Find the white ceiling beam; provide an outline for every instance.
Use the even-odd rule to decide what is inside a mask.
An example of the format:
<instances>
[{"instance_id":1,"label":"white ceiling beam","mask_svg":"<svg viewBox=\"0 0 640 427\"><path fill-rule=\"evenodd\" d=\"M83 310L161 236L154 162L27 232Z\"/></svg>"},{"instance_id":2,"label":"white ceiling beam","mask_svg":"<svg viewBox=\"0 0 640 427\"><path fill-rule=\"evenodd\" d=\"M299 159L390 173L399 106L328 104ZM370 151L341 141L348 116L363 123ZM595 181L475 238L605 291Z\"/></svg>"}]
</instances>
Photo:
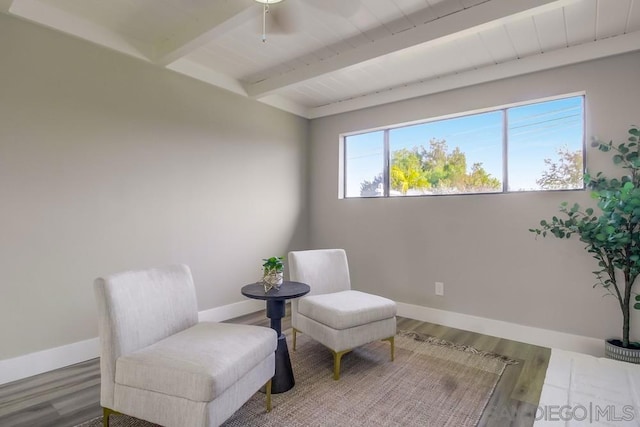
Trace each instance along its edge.
<instances>
[{"instance_id":1,"label":"white ceiling beam","mask_svg":"<svg viewBox=\"0 0 640 427\"><path fill-rule=\"evenodd\" d=\"M374 94L346 100L327 105L309 109L308 118L317 118L361 109L437 93L455 89L560 67L640 50L640 30L627 34L543 53L499 64L433 79L426 81L380 91Z\"/></svg>"},{"instance_id":2,"label":"white ceiling beam","mask_svg":"<svg viewBox=\"0 0 640 427\"><path fill-rule=\"evenodd\" d=\"M358 64L381 56L424 43L443 43L516 20L562 7L580 0L491 0L393 35L372 42L312 64L278 75L257 82L245 84L245 88L249 96L258 98L269 94L279 89L305 81L334 71Z\"/></svg>"},{"instance_id":3,"label":"white ceiling beam","mask_svg":"<svg viewBox=\"0 0 640 427\"><path fill-rule=\"evenodd\" d=\"M277 94L273 94L260 99L259 102L272 106L279 109L299 116L305 118L309 119L309 109L301 104L297 103Z\"/></svg>"},{"instance_id":4,"label":"white ceiling beam","mask_svg":"<svg viewBox=\"0 0 640 427\"><path fill-rule=\"evenodd\" d=\"M167 66L167 68L177 72L223 89L246 97L247 95L243 87L239 81L227 75L213 71L212 69L198 63L187 58L181 58ZM309 112L308 108L279 95L274 94L265 97L259 100L260 102L294 114L308 119Z\"/></svg>"},{"instance_id":5,"label":"white ceiling beam","mask_svg":"<svg viewBox=\"0 0 640 427\"><path fill-rule=\"evenodd\" d=\"M45 3L35 0L12 0L8 12L13 15L95 43L129 55L138 58L148 60L151 53L151 46L124 36L96 23L77 16Z\"/></svg>"},{"instance_id":6,"label":"white ceiling beam","mask_svg":"<svg viewBox=\"0 0 640 427\"><path fill-rule=\"evenodd\" d=\"M181 30L161 41L155 46L154 63L165 66L185 56L223 34L261 13L262 7L253 0L218 0L211 3L211 7L205 11L199 12L197 19L190 22Z\"/></svg>"},{"instance_id":7,"label":"white ceiling beam","mask_svg":"<svg viewBox=\"0 0 640 427\"><path fill-rule=\"evenodd\" d=\"M167 66L167 68L177 72L216 86L240 95L246 96L244 89L240 83L235 79L224 74L215 71L198 63L186 58L181 58Z\"/></svg>"}]
</instances>

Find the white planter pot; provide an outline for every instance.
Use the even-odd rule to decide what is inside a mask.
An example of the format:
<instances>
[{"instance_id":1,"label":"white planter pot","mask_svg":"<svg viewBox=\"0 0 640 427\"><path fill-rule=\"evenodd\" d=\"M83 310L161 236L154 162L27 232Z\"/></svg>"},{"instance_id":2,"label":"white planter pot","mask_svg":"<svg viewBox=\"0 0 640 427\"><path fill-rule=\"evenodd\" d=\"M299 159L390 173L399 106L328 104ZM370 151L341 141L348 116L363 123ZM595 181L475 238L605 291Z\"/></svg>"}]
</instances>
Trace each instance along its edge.
<instances>
[{"instance_id":1,"label":"white planter pot","mask_svg":"<svg viewBox=\"0 0 640 427\"><path fill-rule=\"evenodd\" d=\"M620 340L610 339L605 341L605 356L610 359L632 363L636 364L640 364L640 349L632 348L626 348L616 345L611 342Z\"/></svg>"}]
</instances>

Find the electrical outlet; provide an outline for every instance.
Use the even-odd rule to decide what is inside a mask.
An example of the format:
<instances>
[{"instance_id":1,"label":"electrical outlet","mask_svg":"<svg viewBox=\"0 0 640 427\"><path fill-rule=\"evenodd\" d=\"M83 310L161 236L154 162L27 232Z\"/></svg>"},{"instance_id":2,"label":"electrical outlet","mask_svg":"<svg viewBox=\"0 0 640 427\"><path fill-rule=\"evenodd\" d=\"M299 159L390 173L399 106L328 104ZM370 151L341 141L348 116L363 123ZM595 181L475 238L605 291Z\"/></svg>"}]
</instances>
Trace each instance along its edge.
<instances>
[{"instance_id":1,"label":"electrical outlet","mask_svg":"<svg viewBox=\"0 0 640 427\"><path fill-rule=\"evenodd\" d=\"M435 294L439 296L444 296L444 283L442 282L435 282Z\"/></svg>"}]
</instances>

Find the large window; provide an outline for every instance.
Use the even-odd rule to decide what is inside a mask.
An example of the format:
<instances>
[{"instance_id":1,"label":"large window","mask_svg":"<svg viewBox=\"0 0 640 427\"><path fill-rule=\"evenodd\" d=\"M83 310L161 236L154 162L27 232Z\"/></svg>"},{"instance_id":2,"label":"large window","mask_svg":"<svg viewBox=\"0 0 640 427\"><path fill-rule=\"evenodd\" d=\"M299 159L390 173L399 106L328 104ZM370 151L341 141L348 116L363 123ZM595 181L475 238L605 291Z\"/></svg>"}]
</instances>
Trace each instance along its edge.
<instances>
[{"instance_id":1,"label":"large window","mask_svg":"<svg viewBox=\"0 0 640 427\"><path fill-rule=\"evenodd\" d=\"M582 189L584 164L584 96L574 96L548 101L532 103L440 120L349 135L344 137L344 197L385 197L423 195L487 193L524 191Z\"/></svg>"}]
</instances>

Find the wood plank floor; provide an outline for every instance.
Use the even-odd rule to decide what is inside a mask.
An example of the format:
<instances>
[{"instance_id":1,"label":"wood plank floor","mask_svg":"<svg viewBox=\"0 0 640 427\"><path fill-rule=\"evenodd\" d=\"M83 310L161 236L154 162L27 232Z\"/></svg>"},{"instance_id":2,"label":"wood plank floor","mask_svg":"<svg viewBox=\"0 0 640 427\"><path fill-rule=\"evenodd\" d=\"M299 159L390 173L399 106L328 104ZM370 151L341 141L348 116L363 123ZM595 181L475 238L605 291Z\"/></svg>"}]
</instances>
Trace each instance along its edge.
<instances>
[{"instance_id":1,"label":"wood plank floor","mask_svg":"<svg viewBox=\"0 0 640 427\"><path fill-rule=\"evenodd\" d=\"M459 344L471 346L481 350L493 352L518 360L519 364L507 366L480 421L479 426L525 426L529 427L533 425L535 414L549 361L551 350L546 348L438 325L405 318L398 318L398 330L412 330L453 342Z\"/></svg>"},{"instance_id":2,"label":"wood plank floor","mask_svg":"<svg viewBox=\"0 0 640 427\"><path fill-rule=\"evenodd\" d=\"M0 427L47 427L52 426L70 427L100 415L99 394L100 388L99 359L92 360L0 386ZM495 352L517 360L520 364L507 366L478 426L532 426L550 355L550 349L400 317L398 321L398 330L410 330L433 336L459 344L472 346L480 350ZM263 311L235 319L229 322L268 326L268 320ZM290 318L283 318L283 330L290 329Z\"/></svg>"}]
</instances>

